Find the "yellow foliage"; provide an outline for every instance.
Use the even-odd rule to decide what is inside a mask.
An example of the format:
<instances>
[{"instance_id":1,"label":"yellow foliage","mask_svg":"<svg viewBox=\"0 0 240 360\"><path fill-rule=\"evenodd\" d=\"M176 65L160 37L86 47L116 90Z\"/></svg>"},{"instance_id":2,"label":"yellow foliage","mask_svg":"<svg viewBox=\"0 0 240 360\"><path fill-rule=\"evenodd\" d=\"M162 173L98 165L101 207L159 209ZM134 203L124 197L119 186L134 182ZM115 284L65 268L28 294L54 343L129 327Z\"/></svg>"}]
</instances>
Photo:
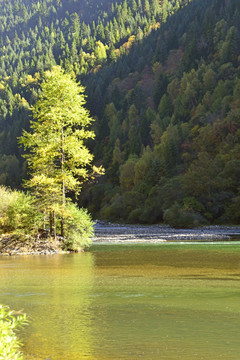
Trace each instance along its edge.
<instances>
[{"instance_id":1,"label":"yellow foliage","mask_svg":"<svg viewBox=\"0 0 240 360\"><path fill-rule=\"evenodd\" d=\"M31 83L35 81L35 79L33 79L32 75L28 75L27 78L27 83Z\"/></svg>"},{"instance_id":2,"label":"yellow foliage","mask_svg":"<svg viewBox=\"0 0 240 360\"><path fill-rule=\"evenodd\" d=\"M37 72L34 74L34 78L37 80L40 80L41 77L39 72Z\"/></svg>"},{"instance_id":3,"label":"yellow foliage","mask_svg":"<svg viewBox=\"0 0 240 360\"><path fill-rule=\"evenodd\" d=\"M97 168L94 164L93 166L93 174L102 175L106 174L105 173L105 170L102 166L98 167Z\"/></svg>"},{"instance_id":4,"label":"yellow foliage","mask_svg":"<svg viewBox=\"0 0 240 360\"><path fill-rule=\"evenodd\" d=\"M128 40L128 41L123 44L122 47L123 48L127 50L128 52L129 50L134 42L135 42L136 37L134 36L136 35L131 35Z\"/></svg>"},{"instance_id":5,"label":"yellow foliage","mask_svg":"<svg viewBox=\"0 0 240 360\"><path fill-rule=\"evenodd\" d=\"M96 66L93 70L94 73L97 73L101 67L101 65L100 64Z\"/></svg>"},{"instance_id":6,"label":"yellow foliage","mask_svg":"<svg viewBox=\"0 0 240 360\"><path fill-rule=\"evenodd\" d=\"M195 125L191 130L192 137L193 135L194 137L197 136L197 135L199 131L199 125Z\"/></svg>"},{"instance_id":7,"label":"yellow foliage","mask_svg":"<svg viewBox=\"0 0 240 360\"><path fill-rule=\"evenodd\" d=\"M119 57L120 57L120 49L115 49L116 56Z\"/></svg>"},{"instance_id":8,"label":"yellow foliage","mask_svg":"<svg viewBox=\"0 0 240 360\"><path fill-rule=\"evenodd\" d=\"M82 41L82 45L85 46L86 45L88 41L87 38L84 38Z\"/></svg>"},{"instance_id":9,"label":"yellow foliage","mask_svg":"<svg viewBox=\"0 0 240 360\"><path fill-rule=\"evenodd\" d=\"M18 102L22 101L21 100L21 97L19 93L18 93L14 95L15 100Z\"/></svg>"},{"instance_id":10,"label":"yellow foliage","mask_svg":"<svg viewBox=\"0 0 240 360\"><path fill-rule=\"evenodd\" d=\"M131 35L128 40L128 42L132 44L134 41L135 43L135 37L136 39L135 35Z\"/></svg>"},{"instance_id":11,"label":"yellow foliage","mask_svg":"<svg viewBox=\"0 0 240 360\"><path fill-rule=\"evenodd\" d=\"M23 96L21 99L22 104L25 108L29 108L29 104L25 98Z\"/></svg>"}]
</instances>

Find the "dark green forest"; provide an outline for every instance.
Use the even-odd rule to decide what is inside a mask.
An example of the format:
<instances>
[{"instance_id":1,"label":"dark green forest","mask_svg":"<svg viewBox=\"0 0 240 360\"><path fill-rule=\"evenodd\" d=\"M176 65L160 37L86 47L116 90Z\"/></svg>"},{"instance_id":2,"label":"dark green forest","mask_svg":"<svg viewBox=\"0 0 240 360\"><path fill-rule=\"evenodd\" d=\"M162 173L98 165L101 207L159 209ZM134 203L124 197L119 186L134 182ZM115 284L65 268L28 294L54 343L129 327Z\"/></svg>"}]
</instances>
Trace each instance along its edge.
<instances>
[{"instance_id":1,"label":"dark green forest","mask_svg":"<svg viewBox=\"0 0 240 360\"><path fill-rule=\"evenodd\" d=\"M105 174L85 185L80 196L80 204L88 208L95 218L134 223L148 223L165 222L177 227L207 224L239 223L240 217L240 3L234 0L132 0L118 1L42 0L14 0L0 3L0 184L16 188L21 188L22 179L27 177L27 167L22 156L23 150L17 143L23 129L29 130L31 115L30 107L38 100L43 72L56 64L60 65L68 72L73 72L86 88L87 106L95 120L93 127L97 138L88 144L95 157L96 164L105 166Z\"/></svg>"}]
</instances>

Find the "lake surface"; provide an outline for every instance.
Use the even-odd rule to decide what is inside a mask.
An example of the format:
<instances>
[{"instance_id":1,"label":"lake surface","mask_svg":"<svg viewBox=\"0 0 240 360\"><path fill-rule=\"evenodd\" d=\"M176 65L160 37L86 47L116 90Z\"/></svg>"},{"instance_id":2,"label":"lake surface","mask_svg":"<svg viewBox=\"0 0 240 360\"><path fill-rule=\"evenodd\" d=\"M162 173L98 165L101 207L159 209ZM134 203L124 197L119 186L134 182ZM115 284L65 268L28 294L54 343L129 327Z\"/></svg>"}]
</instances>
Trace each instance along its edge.
<instances>
[{"instance_id":1,"label":"lake surface","mask_svg":"<svg viewBox=\"0 0 240 360\"><path fill-rule=\"evenodd\" d=\"M174 360L178 359L189 360L212 359L239 360L240 348L240 243L228 244L203 244L121 245L99 245L91 248L90 252L79 254L40 256L4 257L0 258L0 303L8 304L16 310L23 309L28 315L30 324L19 333L24 343L25 359L80 360L112 360L119 359Z\"/></svg>"}]
</instances>

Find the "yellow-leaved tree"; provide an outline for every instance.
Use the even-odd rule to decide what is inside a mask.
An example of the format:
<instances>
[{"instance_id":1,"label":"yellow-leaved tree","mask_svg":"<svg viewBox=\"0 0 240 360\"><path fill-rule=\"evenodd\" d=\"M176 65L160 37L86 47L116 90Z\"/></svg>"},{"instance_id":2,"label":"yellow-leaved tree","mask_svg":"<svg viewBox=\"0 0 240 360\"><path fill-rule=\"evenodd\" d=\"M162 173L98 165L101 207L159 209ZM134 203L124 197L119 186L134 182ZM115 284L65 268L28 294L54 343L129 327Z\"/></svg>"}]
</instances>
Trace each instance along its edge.
<instances>
[{"instance_id":1,"label":"yellow-leaved tree","mask_svg":"<svg viewBox=\"0 0 240 360\"><path fill-rule=\"evenodd\" d=\"M32 109L34 119L30 125L30 132L25 131L19 141L29 152L25 155L30 171L30 179L26 181L26 186L32 190L38 206L44 214L52 235L56 238L57 233L70 242L74 231L75 247L79 245L75 238L81 239L80 229L92 228L86 221L86 213L75 206L67 195L76 195L80 192L82 184L94 172L101 172L102 170L92 165L93 156L85 144L85 140L94 138L94 132L87 129L93 120L85 106L84 87L77 83L73 76L64 72L60 66L54 66L51 71L46 71L44 79L41 85L41 94Z\"/></svg>"}]
</instances>

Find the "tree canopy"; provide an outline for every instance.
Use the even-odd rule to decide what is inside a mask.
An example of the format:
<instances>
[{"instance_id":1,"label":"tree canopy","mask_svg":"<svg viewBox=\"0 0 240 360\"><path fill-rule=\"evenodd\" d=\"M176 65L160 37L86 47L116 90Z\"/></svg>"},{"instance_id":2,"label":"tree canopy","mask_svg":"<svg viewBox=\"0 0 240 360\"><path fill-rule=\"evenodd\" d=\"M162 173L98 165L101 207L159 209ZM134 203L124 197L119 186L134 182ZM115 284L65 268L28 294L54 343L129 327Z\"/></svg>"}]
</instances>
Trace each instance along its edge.
<instances>
[{"instance_id":1,"label":"tree canopy","mask_svg":"<svg viewBox=\"0 0 240 360\"><path fill-rule=\"evenodd\" d=\"M86 139L94 138L94 132L87 129L93 120L85 106L84 88L76 82L72 75L64 73L60 66L56 66L50 71L46 71L43 82L41 84L41 92L38 100L32 108L34 121L33 119L30 124L30 132L24 131L20 141L29 152L25 156L27 160L30 173L30 179L25 182L26 186L33 190L38 205L44 212L49 213L50 223L56 230L56 216L61 218L61 235L64 236L64 229L63 220L66 215L66 206L67 194L77 195L81 188L82 183L87 179L92 169L91 164L93 157L85 144Z\"/></svg>"}]
</instances>

